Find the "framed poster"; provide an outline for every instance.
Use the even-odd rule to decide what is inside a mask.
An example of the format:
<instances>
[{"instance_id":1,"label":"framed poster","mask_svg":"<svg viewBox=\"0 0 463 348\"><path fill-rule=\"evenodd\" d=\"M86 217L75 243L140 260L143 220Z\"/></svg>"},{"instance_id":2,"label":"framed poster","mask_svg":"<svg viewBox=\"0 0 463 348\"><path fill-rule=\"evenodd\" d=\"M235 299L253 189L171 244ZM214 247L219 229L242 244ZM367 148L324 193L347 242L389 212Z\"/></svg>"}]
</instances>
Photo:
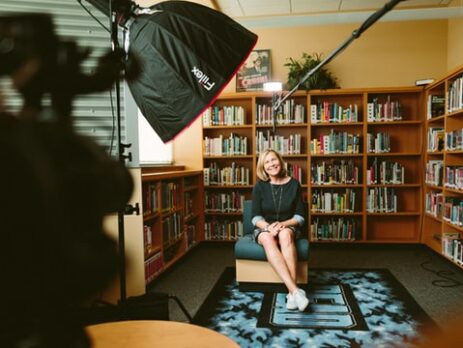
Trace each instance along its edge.
<instances>
[{"instance_id":1,"label":"framed poster","mask_svg":"<svg viewBox=\"0 0 463 348\"><path fill-rule=\"evenodd\" d=\"M270 81L271 77L271 69L270 50L266 49L264 50L253 50L246 61L241 67L237 74L236 81L236 92L251 91L263 91L263 84Z\"/></svg>"}]
</instances>

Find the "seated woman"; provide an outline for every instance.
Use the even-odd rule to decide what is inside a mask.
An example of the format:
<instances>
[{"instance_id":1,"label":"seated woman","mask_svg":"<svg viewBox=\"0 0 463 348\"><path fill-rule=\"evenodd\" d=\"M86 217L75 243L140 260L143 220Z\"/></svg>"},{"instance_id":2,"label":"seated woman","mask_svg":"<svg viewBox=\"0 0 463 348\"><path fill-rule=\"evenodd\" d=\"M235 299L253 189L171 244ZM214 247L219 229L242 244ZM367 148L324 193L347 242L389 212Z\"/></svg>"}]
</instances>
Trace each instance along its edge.
<instances>
[{"instance_id":1,"label":"seated woman","mask_svg":"<svg viewBox=\"0 0 463 348\"><path fill-rule=\"evenodd\" d=\"M300 182L287 175L284 162L280 154L273 150L266 150L260 154L257 164L257 175L259 179L253 189L252 196L252 222L255 227L254 234L254 240L263 246L268 260L271 265L288 289L286 309L304 311L309 302L303 289L297 288L296 279L297 253L295 243L300 233L299 227L303 225L305 213L301 195Z\"/></svg>"}]
</instances>

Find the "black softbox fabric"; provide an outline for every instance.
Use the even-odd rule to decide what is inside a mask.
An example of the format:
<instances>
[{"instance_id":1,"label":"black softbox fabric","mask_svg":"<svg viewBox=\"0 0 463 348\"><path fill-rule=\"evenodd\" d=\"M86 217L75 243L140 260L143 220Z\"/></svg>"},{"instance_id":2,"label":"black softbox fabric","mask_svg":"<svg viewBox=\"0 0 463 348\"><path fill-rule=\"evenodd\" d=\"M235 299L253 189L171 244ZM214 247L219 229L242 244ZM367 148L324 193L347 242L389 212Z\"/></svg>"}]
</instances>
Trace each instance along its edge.
<instances>
[{"instance_id":1,"label":"black softbox fabric","mask_svg":"<svg viewBox=\"0 0 463 348\"><path fill-rule=\"evenodd\" d=\"M224 14L202 5L185 1L166 1L150 7L156 13L148 14L140 14L135 17L129 28L130 51L138 57L142 65L142 72L139 78L128 82L133 96L139 108L152 127L164 142L168 142L194 121L214 100L234 75L251 51L257 40L257 36ZM99 0L89 0L93 3Z\"/></svg>"},{"instance_id":2,"label":"black softbox fabric","mask_svg":"<svg viewBox=\"0 0 463 348\"><path fill-rule=\"evenodd\" d=\"M137 17L130 27L130 50L141 58L143 72L138 79L128 83L139 108L152 127L165 143L169 141L199 116L203 110L209 106L233 76L253 48L258 37L228 17L207 7L184 1L170 1L158 4L150 8L161 11L150 15L142 15Z\"/></svg>"}]
</instances>

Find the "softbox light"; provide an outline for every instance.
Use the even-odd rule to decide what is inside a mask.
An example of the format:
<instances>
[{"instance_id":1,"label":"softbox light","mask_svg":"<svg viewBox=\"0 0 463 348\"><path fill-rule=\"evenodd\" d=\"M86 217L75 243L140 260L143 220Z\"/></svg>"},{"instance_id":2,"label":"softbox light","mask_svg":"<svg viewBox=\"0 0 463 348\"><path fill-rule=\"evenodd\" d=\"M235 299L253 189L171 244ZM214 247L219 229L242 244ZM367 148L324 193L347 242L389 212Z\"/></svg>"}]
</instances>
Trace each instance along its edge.
<instances>
[{"instance_id":1,"label":"softbox light","mask_svg":"<svg viewBox=\"0 0 463 348\"><path fill-rule=\"evenodd\" d=\"M224 14L202 5L185 1L165 1L144 9L139 8L126 23L129 31L129 49L139 60L142 66L142 72L138 78L128 82L132 94L140 110L151 126L164 142L170 141L197 118L215 99L235 74L253 48L257 40L257 36ZM102 0L86 0L101 10L108 5Z\"/></svg>"}]
</instances>

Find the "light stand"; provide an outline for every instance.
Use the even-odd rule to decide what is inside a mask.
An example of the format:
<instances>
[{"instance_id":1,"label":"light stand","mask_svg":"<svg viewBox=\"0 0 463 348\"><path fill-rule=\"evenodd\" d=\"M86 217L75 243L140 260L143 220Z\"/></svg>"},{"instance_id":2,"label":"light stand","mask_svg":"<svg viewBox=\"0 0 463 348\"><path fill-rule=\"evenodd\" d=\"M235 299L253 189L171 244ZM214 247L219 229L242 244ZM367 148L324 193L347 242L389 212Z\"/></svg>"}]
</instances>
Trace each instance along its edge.
<instances>
[{"instance_id":1,"label":"light stand","mask_svg":"<svg viewBox=\"0 0 463 348\"><path fill-rule=\"evenodd\" d=\"M120 296L120 302L124 303L126 299L126 281L125 258L125 240L124 211L118 211L118 248L120 257L119 262ZM124 150L125 148L122 143L121 124L120 95L120 80L118 77L115 82L116 96L116 116L117 132L118 154L118 158L121 163L125 165L125 159ZM119 49L118 36L117 11L113 11L113 4L112 0L109 0L110 18L110 32L111 48L114 52Z\"/></svg>"},{"instance_id":2,"label":"light stand","mask_svg":"<svg viewBox=\"0 0 463 348\"><path fill-rule=\"evenodd\" d=\"M283 102L289 98L294 92L298 90L299 86L302 84L311 76L322 67L327 64L331 61L341 52L345 49L366 30L384 15L391 10L400 2L405 0L392 0L387 3L382 8L375 12L364 21L361 26L352 32L351 36L336 49L331 53L322 61L305 75L284 97L280 97L277 102L273 104L273 107L275 112L279 109Z\"/></svg>"}]
</instances>

